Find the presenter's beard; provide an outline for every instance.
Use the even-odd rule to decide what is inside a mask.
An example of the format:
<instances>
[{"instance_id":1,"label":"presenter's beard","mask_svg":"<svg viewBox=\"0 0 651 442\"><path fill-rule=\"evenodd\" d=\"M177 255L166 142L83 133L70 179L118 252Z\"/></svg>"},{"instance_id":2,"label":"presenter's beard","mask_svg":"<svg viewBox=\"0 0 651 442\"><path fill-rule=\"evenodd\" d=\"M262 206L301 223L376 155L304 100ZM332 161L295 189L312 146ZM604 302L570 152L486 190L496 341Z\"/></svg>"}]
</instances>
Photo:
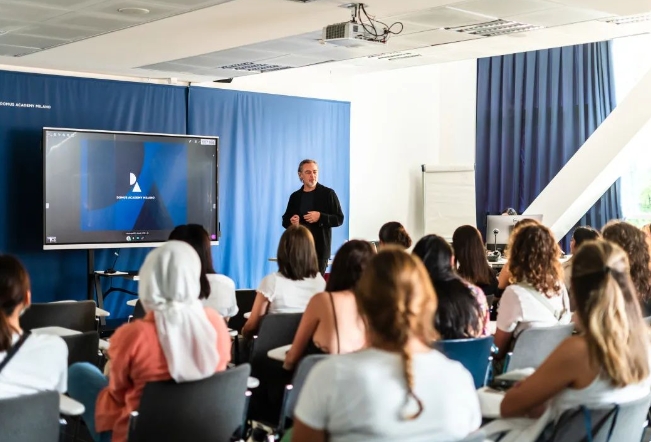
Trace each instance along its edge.
<instances>
[{"instance_id":1,"label":"presenter's beard","mask_svg":"<svg viewBox=\"0 0 651 442\"><path fill-rule=\"evenodd\" d=\"M304 180L303 182L305 186L309 188L313 188L316 186L317 182L317 180L310 181L308 180Z\"/></svg>"}]
</instances>

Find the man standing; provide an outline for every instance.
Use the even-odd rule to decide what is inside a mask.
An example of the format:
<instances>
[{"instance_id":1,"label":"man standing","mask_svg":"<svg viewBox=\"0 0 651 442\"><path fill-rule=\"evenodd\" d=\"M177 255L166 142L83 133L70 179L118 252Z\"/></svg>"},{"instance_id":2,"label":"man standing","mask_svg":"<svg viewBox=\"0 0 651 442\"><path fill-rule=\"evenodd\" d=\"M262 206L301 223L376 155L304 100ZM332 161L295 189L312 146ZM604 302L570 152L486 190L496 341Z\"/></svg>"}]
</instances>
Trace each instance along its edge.
<instances>
[{"instance_id":1,"label":"man standing","mask_svg":"<svg viewBox=\"0 0 651 442\"><path fill-rule=\"evenodd\" d=\"M344 216L338 199L334 190L317 183L318 173L317 161L306 159L299 164L298 175L303 185L300 189L292 193L289 199L286 211L282 218L282 224L284 228L294 225L304 225L309 229L314 238L317 257L321 274L325 272L331 252L332 227L337 227L343 224Z\"/></svg>"}]
</instances>

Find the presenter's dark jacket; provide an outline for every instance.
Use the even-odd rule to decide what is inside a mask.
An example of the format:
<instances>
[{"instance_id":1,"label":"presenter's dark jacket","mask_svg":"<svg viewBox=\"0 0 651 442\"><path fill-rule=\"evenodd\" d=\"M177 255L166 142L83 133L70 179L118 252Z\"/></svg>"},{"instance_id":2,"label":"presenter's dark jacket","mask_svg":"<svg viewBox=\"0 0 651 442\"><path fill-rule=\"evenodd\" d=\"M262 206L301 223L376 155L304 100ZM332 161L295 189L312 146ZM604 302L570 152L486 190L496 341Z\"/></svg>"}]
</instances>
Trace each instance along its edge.
<instances>
[{"instance_id":1,"label":"presenter's dark jacket","mask_svg":"<svg viewBox=\"0 0 651 442\"><path fill-rule=\"evenodd\" d=\"M289 199L286 211L282 218L282 224L285 229L291 225L290 218L297 214L300 218L300 224L308 228L314 237L315 245L318 260L320 266L327 262L331 254L332 233L331 228L341 226L344 220L344 216L337 196L334 190L318 183L316 187L313 191L308 193L313 193L313 206L308 211L316 211L320 212L320 217L318 222L314 223L309 223L305 221L303 217L306 213L301 213L301 200L304 193L302 187L298 190L292 193Z\"/></svg>"}]
</instances>

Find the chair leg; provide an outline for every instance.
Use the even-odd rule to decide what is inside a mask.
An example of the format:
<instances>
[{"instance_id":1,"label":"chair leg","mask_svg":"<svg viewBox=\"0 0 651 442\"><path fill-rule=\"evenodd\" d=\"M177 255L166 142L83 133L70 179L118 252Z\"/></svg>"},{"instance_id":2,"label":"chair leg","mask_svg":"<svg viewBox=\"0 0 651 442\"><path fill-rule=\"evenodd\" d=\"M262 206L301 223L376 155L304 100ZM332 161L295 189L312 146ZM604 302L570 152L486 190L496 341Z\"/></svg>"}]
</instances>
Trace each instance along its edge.
<instances>
[{"instance_id":1,"label":"chair leg","mask_svg":"<svg viewBox=\"0 0 651 442\"><path fill-rule=\"evenodd\" d=\"M73 442L77 442L78 438L79 429L81 421L81 416L77 416L79 417L74 418L75 424L74 423L73 438Z\"/></svg>"}]
</instances>

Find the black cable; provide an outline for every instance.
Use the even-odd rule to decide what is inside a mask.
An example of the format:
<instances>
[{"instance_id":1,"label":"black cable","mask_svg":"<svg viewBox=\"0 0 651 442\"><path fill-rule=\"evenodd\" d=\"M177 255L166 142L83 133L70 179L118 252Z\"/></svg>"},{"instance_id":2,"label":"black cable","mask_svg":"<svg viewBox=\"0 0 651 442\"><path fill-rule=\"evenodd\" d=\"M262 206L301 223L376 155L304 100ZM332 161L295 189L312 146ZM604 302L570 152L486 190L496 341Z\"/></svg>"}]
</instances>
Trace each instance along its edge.
<instances>
[{"instance_id":1,"label":"black cable","mask_svg":"<svg viewBox=\"0 0 651 442\"><path fill-rule=\"evenodd\" d=\"M364 4L361 4L360 7L362 11L373 28L373 34L376 39L380 38L383 34L378 34L374 21L369 15L366 10ZM366 30L366 27L363 28ZM361 18L360 16L360 20L361 22Z\"/></svg>"},{"instance_id":2,"label":"black cable","mask_svg":"<svg viewBox=\"0 0 651 442\"><path fill-rule=\"evenodd\" d=\"M404 26L402 22L395 22L392 24L390 26L383 22L370 17L366 10L364 5L360 4L359 8L364 14L369 23L373 30L373 32L370 31L364 23L358 9L358 18L360 23L366 32L374 36L375 40L385 43L390 35L398 35L404 30ZM379 33L376 26L376 22L377 23L385 27L382 33ZM400 31L392 31L392 28L397 25L400 25Z\"/></svg>"}]
</instances>

